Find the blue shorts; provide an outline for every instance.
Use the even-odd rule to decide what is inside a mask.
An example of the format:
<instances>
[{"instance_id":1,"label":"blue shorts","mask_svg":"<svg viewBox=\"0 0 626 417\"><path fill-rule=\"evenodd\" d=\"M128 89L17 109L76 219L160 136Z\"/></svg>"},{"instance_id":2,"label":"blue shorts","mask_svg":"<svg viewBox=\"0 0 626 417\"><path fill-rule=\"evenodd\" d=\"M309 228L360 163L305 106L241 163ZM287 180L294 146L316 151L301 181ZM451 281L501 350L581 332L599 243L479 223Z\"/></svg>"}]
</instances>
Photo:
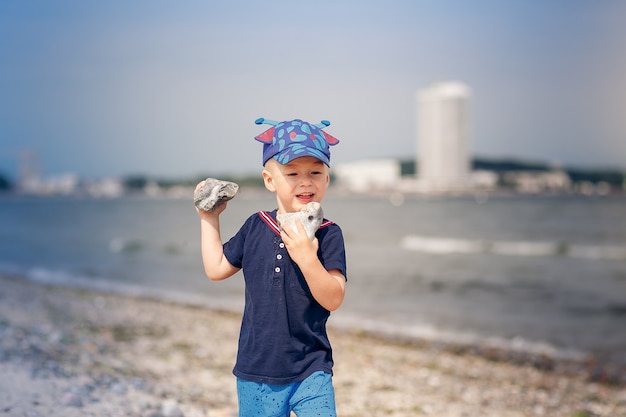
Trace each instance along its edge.
<instances>
[{"instance_id":1,"label":"blue shorts","mask_svg":"<svg viewBox=\"0 0 626 417\"><path fill-rule=\"evenodd\" d=\"M320 371L312 374L303 381L287 385L273 385L237 379L237 386L239 405L239 417L289 417L291 410L299 417L336 417L335 398L331 375Z\"/></svg>"}]
</instances>

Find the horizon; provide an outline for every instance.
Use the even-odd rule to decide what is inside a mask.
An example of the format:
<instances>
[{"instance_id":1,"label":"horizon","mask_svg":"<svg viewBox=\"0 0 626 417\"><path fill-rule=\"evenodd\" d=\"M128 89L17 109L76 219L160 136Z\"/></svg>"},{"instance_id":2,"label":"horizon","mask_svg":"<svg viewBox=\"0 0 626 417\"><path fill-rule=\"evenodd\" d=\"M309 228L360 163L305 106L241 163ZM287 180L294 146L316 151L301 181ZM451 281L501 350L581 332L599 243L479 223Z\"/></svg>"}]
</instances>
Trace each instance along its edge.
<instances>
[{"instance_id":1,"label":"horizon","mask_svg":"<svg viewBox=\"0 0 626 417\"><path fill-rule=\"evenodd\" d=\"M245 172L213 171L207 171L176 175L164 175L156 173L130 172L114 175L97 176L85 175L75 172L63 172L52 175L40 175L39 179L46 180L71 176L75 176L81 180L94 181L109 179L121 179L144 178L148 180L165 181L186 181L209 176L225 178L248 179L260 176L261 167L258 172L252 171ZM472 166L477 162L486 162L498 164L514 163L524 166L528 169L534 166L544 166L548 169L554 169L569 172L594 173L620 173L626 176L626 169L613 166L588 166L561 164L555 165L545 160L517 158L513 156L493 157L487 157L480 155L471 155L469 161ZM333 166L363 161L382 159L394 159L400 164L413 163L417 166L416 158L391 157L367 158L360 160L345 161L331 166L331 174ZM14 184L19 182L18 175L12 176L0 169L0 179L4 178ZM478 169L478 171L483 170L489 171L489 169ZM475 171L471 167L469 171Z\"/></svg>"}]
</instances>

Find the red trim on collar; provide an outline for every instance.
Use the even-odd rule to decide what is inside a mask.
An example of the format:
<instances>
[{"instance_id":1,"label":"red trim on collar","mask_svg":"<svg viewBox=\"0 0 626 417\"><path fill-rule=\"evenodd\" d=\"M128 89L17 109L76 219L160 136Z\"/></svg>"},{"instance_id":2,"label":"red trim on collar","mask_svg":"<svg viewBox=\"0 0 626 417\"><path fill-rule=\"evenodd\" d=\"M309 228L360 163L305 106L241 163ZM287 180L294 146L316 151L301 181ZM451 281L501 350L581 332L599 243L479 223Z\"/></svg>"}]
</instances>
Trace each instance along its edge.
<instances>
[{"instance_id":1,"label":"red trim on collar","mask_svg":"<svg viewBox=\"0 0 626 417\"><path fill-rule=\"evenodd\" d=\"M265 211L259 211L258 214L261 218L276 234L280 235L281 231L279 224L274 219L269 212ZM318 230L329 226L335 223L324 218Z\"/></svg>"},{"instance_id":2,"label":"red trim on collar","mask_svg":"<svg viewBox=\"0 0 626 417\"><path fill-rule=\"evenodd\" d=\"M263 211L259 211L258 213L261 218L273 231L279 235L280 235L280 227L277 222L273 219L269 213L270 212Z\"/></svg>"},{"instance_id":3,"label":"red trim on collar","mask_svg":"<svg viewBox=\"0 0 626 417\"><path fill-rule=\"evenodd\" d=\"M335 223L331 221L324 218L319 228L320 229L327 227Z\"/></svg>"}]
</instances>

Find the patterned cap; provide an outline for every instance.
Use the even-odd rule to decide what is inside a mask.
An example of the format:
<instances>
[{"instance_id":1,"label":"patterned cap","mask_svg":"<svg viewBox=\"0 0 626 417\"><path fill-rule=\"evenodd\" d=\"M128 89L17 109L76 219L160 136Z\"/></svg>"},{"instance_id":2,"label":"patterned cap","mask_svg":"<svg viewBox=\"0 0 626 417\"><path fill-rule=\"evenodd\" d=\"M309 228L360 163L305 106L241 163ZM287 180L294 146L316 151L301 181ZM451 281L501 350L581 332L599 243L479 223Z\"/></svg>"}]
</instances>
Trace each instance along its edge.
<instances>
[{"instance_id":1,"label":"patterned cap","mask_svg":"<svg viewBox=\"0 0 626 417\"><path fill-rule=\"evenodd\" d=\"M330 125L329 121L324 120L317 124L313 124L297 119L289 121L277 122L259 117L255 122L257 124L267 124L273 126L272 127L254 138L263 143L263 166L272 157L281 164L285 164L297 158L305 156L312 156L322 161L328 166L330 166L330 146L336 145L340 141L332 136L321 130Z\"/></svg>"}]
</instances>

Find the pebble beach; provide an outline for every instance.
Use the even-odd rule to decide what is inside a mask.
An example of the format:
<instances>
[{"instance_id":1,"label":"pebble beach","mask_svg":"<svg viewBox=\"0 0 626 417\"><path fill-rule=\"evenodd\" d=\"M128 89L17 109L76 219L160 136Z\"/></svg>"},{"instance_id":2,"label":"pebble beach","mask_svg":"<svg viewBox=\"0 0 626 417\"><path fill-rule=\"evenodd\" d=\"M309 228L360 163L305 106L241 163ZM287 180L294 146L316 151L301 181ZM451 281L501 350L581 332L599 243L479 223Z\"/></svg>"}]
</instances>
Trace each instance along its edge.
<instances>
[{"instance_id":1,"label":"pebble beach","mask_svg":"<svg viewBox=\"0 0 626 417\"><path fill-rule=\"evenodd\" d=\"M231 372L235 359L240 317L238 313L156 300L80 289L42 285L18 277L2 276L0 282L0 416L61 417L88 416L187 417L237 416L235 379ZM330 334L335 360L334 377L338 414L342 417L391 416L427 416L450 417L474 416L517 417L535 416L566 417L626 416L626 381L593 362L573 362L543 357L520 357L501 352L492 352L425 342L390 339L371 334L332 327L331 317Z\"/></svg>"}]
</instances>

